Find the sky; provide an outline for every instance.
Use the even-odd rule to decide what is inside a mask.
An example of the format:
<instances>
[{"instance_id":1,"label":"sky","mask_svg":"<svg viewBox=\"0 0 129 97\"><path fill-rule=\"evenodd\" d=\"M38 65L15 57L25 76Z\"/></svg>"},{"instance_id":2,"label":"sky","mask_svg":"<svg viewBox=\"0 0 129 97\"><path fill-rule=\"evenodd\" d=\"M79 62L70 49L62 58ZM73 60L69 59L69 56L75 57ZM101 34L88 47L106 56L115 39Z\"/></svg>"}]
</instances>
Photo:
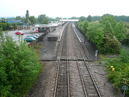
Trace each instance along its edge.
<instances>
[{"instance_id":1,"label":"sky","mask_svg":"<svg viewBox=\"0 0 129 97\"><path fill-rule=\"evenodd\" d=\"M26 10L29 10L29 14L32 16L37 16L41 14L45 14L50 17L68 17L77 16L75 17L84 16L89 16L87 15L96 16L100 16L107 13L115 15L125 15L129 16L129 0L0 0L0 17L11 17L20 16L24 16L26 12Z\"/></svg>"}]
</instances>

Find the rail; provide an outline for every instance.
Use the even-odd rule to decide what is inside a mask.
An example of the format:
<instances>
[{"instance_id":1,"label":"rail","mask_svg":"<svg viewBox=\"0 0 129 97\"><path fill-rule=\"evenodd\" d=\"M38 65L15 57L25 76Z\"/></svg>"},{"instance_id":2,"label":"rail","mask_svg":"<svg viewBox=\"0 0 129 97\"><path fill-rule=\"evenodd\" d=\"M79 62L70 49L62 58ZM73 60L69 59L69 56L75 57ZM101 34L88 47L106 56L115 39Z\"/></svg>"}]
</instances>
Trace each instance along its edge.
<instances>
[{"instance_id":1,"label":"rail","mask_svg":"<svg viewBox=\"0 0 129 97\"><path fill-rule=\"evenodd\" d=\"M83 89L85 96L85 97L89 97L91 94L92 96L91 97L102 97L102 95L99 89L94 77L91 72L88 64L86 63L88 58L90 58L86 55L84 47L81 43L79 38L78 40L78 35L77 37L75 33L75 42L74 40L75 47L78 47L79 52L80 54L80 56L84 56L83 59L84 65L83 65L82 61L80 67L79 65L79 61L76 62L79 74L83 88ZM85 66L85 72L82 73L80 72L84 70L84 66ZM88 90L91 88L91 87L92 87L92 91L93 90L92 92ZM93 88L92 86L90 86L87 84L93 85ZM79 55L77 51L76 54L76 55ZM81 70L81 68L82 66L83 70ZM75 30L74 32L76 33ZM79 56L76 57L78 58ZM76 48L74 48L76 49L78 49ZM88 87L89 89L87 89Z\"/></svg>"},{"instance_id":2,"label":"rail","mask_svg":"<svg viewBox=\"0 0 129 97\"><path fill-rule=\"evenodd\" d=\"M70 84L69 76L70 78L69 68L69 64L67 58L66 61L63 61L59 59L57 59L57 72L55 80L56 80L54 90L53 97L70 97L70 87L69 89L70 85L69 82ZM61 52L59 55L61 58L61 56L66 54L67 57L66 51L67 52L66 44L67 42L65 38L67 34L67 33L64 34L63 32L63 37L61 41L59 43L60 48ZM58 48L59 50L59 47Z\"/></svg>"}]
</instances>

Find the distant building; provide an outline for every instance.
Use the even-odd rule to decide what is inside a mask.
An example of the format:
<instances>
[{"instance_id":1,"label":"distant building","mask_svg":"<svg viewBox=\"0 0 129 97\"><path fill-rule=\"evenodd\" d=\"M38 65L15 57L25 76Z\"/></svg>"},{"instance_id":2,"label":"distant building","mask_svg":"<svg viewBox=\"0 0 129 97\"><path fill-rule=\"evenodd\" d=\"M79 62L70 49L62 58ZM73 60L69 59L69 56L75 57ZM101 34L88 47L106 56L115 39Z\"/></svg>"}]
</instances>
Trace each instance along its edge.
<instances>
[{"instance_id":1,"label":"distant building","mask_svg":"<svg viewBox=\"0 0 129 97\"><path fill-rule=\"evenodd\" d=\"M24 23L20 20L7 20L7 23Z\"/></svg>"}]
</instances>

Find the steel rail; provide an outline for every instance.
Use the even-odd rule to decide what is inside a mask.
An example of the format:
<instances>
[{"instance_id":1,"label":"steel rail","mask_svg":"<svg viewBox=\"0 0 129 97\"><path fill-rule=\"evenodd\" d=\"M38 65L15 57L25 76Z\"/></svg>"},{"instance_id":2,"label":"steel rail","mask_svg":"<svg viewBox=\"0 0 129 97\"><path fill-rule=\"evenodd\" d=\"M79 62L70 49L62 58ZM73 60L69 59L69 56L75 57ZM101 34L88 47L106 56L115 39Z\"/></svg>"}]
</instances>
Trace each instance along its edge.
<instances>
[{"instance_id":1,"label":"steel rail","mask_svg":"<svg viewBox=\"0 0 129 97\"><path fill-rule=\"evenodd\" d=\"M102 95L97 85L97 83L96 83L95 78L93 76L89 68L88 64L86 62L85 58L83 58L84 59L84 65L86 68L87 71L88 71L88 74L89 74L90 78L91 79L95 89L98 96L98 97L102 97ZM86 57L88 58L85 52L85 50L84 47L82 45L79 41L78 37L75 35L75 37L74 36L75 40L77 41L75 42L76 47L80 47L78 48L81 56L85 54ZM77 62L77 67L78 67L79 74L81 79L81 82L82 82L82 86L86 87L82 89L85 91L84 94L85 94L85 97L88 97L88 93L87 93L88 92L86 88L87 86L85 86L85 82L84 82L84 79L80 71L79 65L78 65L78 62ZM84 53L82 53L82 48ZM77 46L77 43L78 43L78 46ZM74 32L77 33L73 30ZM81 48L80 48L81 47ZM78 54L77 54L78 55ZM87 93L87 94L86 93Z\"/></svg>"},{"instance_id":2,"label":"steel rail","mask_svg":"<svg viewBox=\"0 0 129 97\"><path fill-rule=\"evenodd\" d=\"M70 87L69 89L70 85L70 74L68 68L69 68L68 61L69 60L64 61L67 63L63 64L63 65L62 64L59 58L58 60L57 58L57 71L55 81L55 85L53 95L53 97L70 97ZM64 64L64 66L65 71L63 72L67 73L63 75L65 78L67 86L67 94L65 93L61 95L58 95L58 91L59 93L58 88L59 87L66 87L64 83L63 85L65 86L62 86L58 83L60 83L58 79L62 76L60 74L61 68L61 64L63 67ZM59 42L58 47L59 45L58 50L60 47L61 51L61 52L59 56L60 56L60 57L61 59L61 57L65 50L65 52L67 52L67 48L65 46L67 41L65 39L67 32L63 32L62 40ZM67 28L66 26L65 30ZM63 83L62 81L61 83ZM67 57L67 54L66 55ZM68 96L65 96L66 95Z\"/></svg>"}]
</instances>

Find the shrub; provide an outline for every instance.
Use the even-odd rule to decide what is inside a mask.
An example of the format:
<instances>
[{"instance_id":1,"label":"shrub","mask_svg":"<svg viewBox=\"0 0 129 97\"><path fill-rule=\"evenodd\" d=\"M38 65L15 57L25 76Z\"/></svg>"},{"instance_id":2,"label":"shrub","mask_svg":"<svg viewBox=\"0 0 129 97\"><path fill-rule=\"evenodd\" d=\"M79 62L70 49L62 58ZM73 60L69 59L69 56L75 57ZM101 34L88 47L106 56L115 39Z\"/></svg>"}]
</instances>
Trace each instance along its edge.
<instances>
[{"instance_id":1,"label":"shrub","mask_svg":"<svg viewBox=\"0 0 129 97\"><path fill-rule=\"evenodd\" d=\"M90 23L88 27L88 30L86 34L89 39L90 40L98 46L103 43L104 36L104 32L103 29L100 24L96 23Z\"/></svg>"},{"instance_id":2,"label":"shrub","mask_svg":"<svg viewBox=\"0 0 129 97\"><path fill-rule=\"evenodd\" d=\"M26 45L26 43L22 42L18 45L10 38L3 38L1 37L2 40L0 42L0 97L21 97L26 94L28 90L29 90L36 79L40 71L40 67L41 65L39 63L38 58L34 52L34 50Z\"/></svg>"},{"instance_id":3,"label":"shrub","mask_svg":"<svg viewBox=\"0 0 129 97\"><path fill-rule=\"evenodd\" d=\"M127 34L125 39L123 41L122 39L122 44L128 46L129 46L129 34Z\"/></svg>"},{"instance_id":4,"label":"shrub","mask_svg":"<svg viewBox=\"0 0 129 97\"><path fill-rule=\"evenodd\" d=\"M129 51L125 50L127 49L122 49L121 52L120 57L121 61L125 63L129 63Z\"/></svg>"},{"instance_id":5,"label":"shrub","mask_svg":"<svg viewBox=\"0 0 129 97\"><path fill-rule=\"evenodd\" d=\"M121 44L116 37L111 35L112 34L106 33L105 34L104 29L100 23L96 22L92 23L90 23L88 24L87 33L84 34L88 37L89 40L96 44L96 45L98 49L101 53L119 53L120 51Z\"/></svg>"},{"instance_id":6,"label":"shrub","mask_svg":"<svg viewBox=\"0 0 129 97\"><path fill-rule=\"evenodd\" d=\"M78 24L79 29L83 32L86 33L87 32L88 22L86 21L80 21Z\"/></svg>"},{"instance_id":7,"label":"shrub","mask_svg":"<svg viewBox=\"0 0 129 97\"><path fill-rule=\"evenodd\" d=\"M102 54L103 53L109 53L116 54L120 53L121 44L117 39L114 35L114 37L107 35L104 37L104 40L103 45L99 48Z\"/></svg>"},{"instance_id":8,"label":"shrub","mask_svg":"<svg viewBox=\"0 0 129 97\"><path fill-rule=\"evenodd\" d=\"M115 30L114 34L121 43L124 39L126 39L127 32L126 34L127 31L125 26L122 22L118 22L118 24L117 22L114 28L114 32Z\"/></svg>"},{"instance_id":9,"label":"shrub","mask_svg":"<svg viewBox=\"0 0 129 97\"><path fill-rule=\"evenodd\" d=\"M123 85L125 85L129 86L129 59L128 61L129 57L129 53L128 50L124 49L122 49L120 53L120 57L119 58L109 59L106 61L106 65L108 66L107 71L108 69L108 76L109 80L113 83L114 86L120 89L121 89ZM115 69L115 71L113 71L112 72L111 67L112 65ZM129 89L126 93L126 95L129 95Z\"/></svg>"}]
</instances>

